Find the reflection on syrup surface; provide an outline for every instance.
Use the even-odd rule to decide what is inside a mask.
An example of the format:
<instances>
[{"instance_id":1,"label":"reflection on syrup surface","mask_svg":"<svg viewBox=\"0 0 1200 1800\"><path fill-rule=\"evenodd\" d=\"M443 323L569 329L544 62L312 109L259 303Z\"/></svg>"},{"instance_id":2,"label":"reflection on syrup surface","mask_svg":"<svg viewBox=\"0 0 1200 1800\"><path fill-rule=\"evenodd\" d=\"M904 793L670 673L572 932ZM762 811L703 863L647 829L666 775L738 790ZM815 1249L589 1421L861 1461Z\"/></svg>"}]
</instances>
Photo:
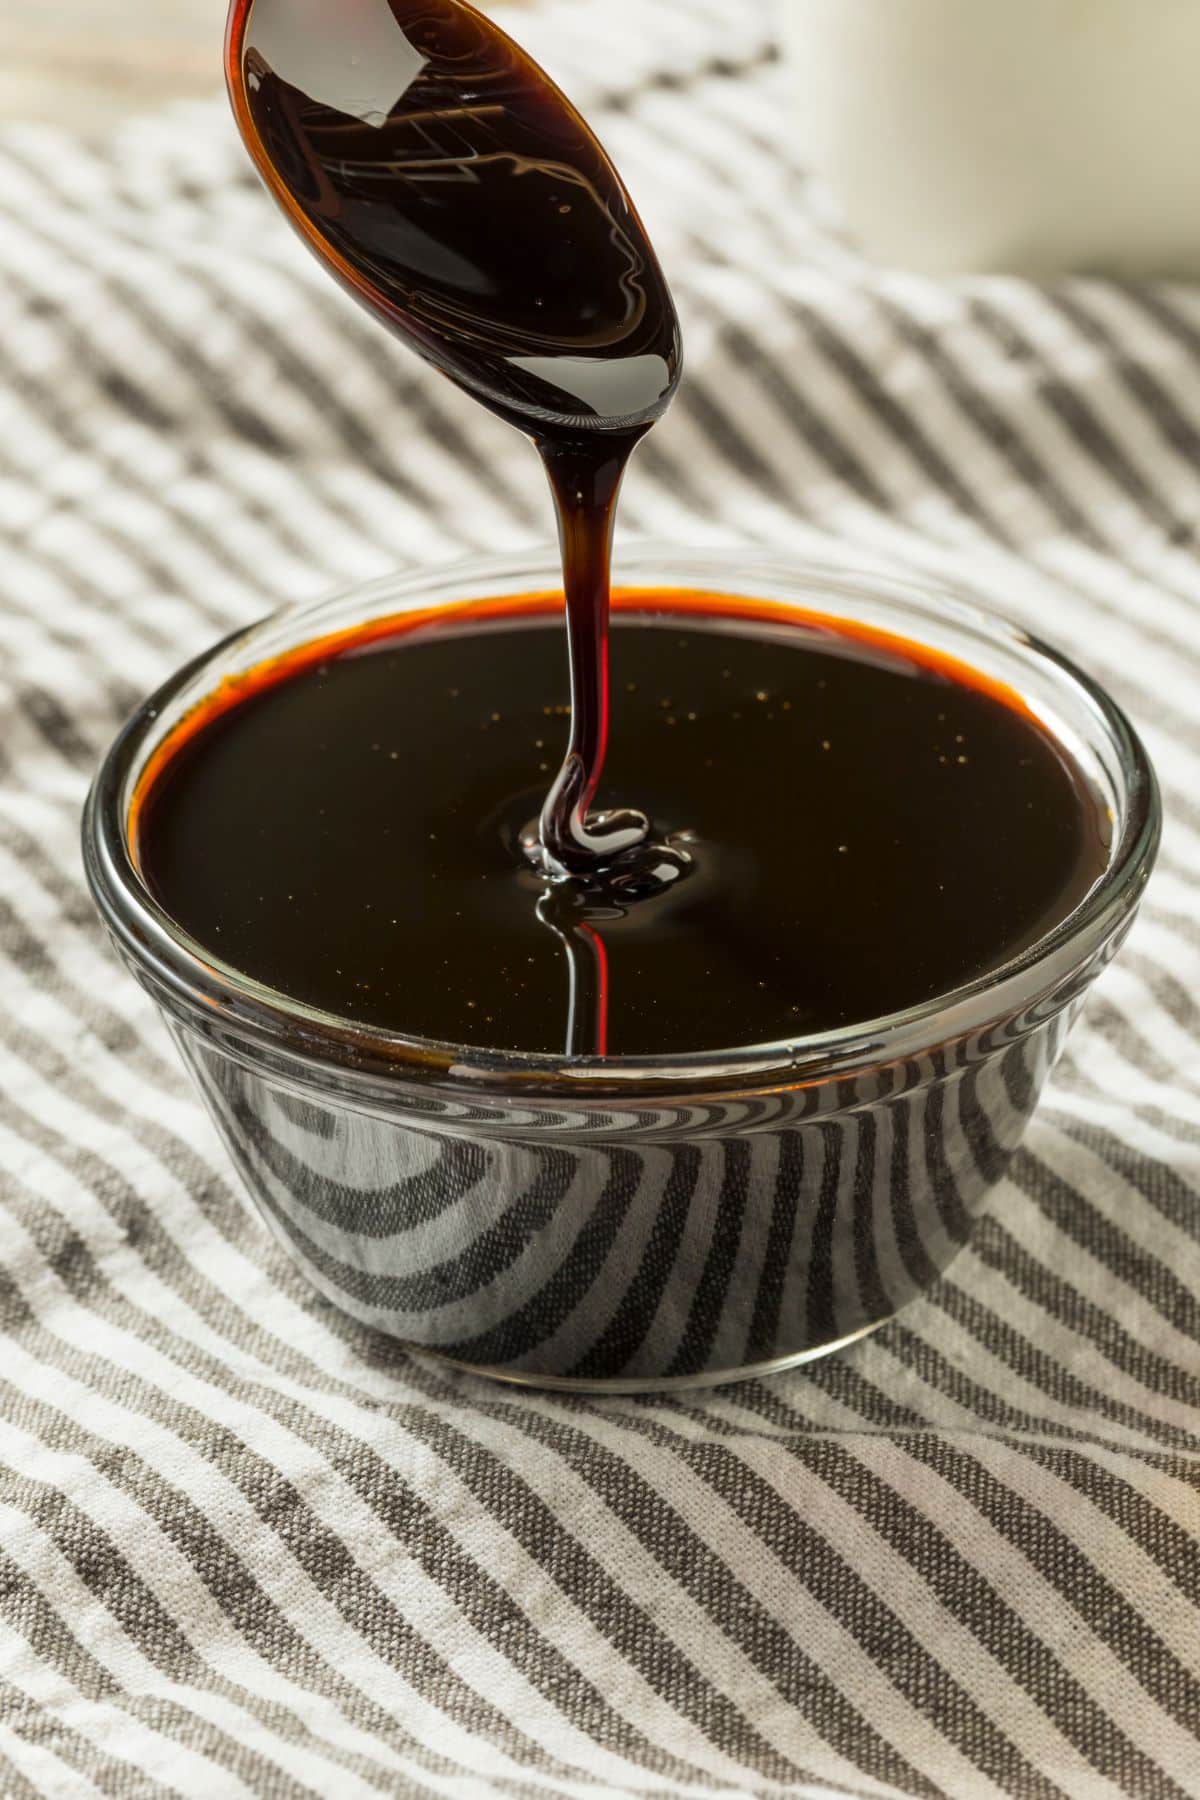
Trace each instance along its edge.
<instances>
[{"instance_id":1,"label":"reflection on syrup surface","mask_svg":"<svg viewBox=\"0 0 1200 1800\"><path fill-rule=\"evenodd\" d=\"M657 834L684 834L692 872L646 899L590 894L575 884L548 885L524 859L517 838L535 815L566 712L559 600L538 595L375 624L302 649L221 690L180 728L142 781L130 826L144 879L161 904L202 945L241 972L330 1013L426 1038L513 1050L669 1054L774 1041L874 1018L946 992L999 966L1066 917L1105 869L1108 829L1097 800L1055 742L1011 694L926 650L859 629L783 623L778 608L700 594L626 595L613 624L618 659L611 780L618 793L635 779Z\"/></svg>"}]
</instances>

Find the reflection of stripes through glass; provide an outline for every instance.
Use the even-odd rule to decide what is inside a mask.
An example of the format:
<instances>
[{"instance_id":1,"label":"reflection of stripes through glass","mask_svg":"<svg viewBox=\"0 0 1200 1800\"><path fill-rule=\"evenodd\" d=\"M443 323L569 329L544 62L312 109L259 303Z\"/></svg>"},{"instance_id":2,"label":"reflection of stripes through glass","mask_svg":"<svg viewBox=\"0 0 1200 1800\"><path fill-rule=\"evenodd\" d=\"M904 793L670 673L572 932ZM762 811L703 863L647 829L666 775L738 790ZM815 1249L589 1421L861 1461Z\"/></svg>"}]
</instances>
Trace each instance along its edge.
<instances>
[{"instance_id":1,"label":"reflection of stripes through glass","mask_svg":"<svg viewBox=\"0 0 1200 1800\"><path fill-rule=\"evenodd\" d=\"M842 1080L784 1095L690 1108L642 1109L622 1137L618 1116L577 1107L530 1142L523 1108L495 1108L489 1121L456 1120L451 1105L420 1121L323 1106L318 1092L299 1102L266 1071L255 1071L177 1027L177 1040L214 1112L227 1147L277 1236L322 1292L363 1322L461 1361L519 1373L611 1379L693 1376L778 1360L852 1335L894 1313L932 1280L966 1242L984 1192L1000 1178L1024 1128L1062 1030L1057 1015L1007 1045L992 1033L959 1048L952 1068L944 1051L855 1084ZM916 1158L877 1155L880 1136L920 1148Z\"/></svg>"}]
</instances>

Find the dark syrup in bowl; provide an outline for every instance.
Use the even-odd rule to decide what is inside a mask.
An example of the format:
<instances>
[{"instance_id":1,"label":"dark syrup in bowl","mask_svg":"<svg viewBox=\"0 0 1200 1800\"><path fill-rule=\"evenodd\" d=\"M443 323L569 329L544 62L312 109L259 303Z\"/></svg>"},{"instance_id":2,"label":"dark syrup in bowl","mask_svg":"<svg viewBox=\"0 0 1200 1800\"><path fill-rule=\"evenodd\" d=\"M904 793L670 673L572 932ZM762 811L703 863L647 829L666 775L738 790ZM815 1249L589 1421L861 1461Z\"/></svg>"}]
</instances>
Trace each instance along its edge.
<instances>
[{"instance_id":1,"label":"dark syrup in bowl","mask_svg":"<svg viewBox=\"0 0 1200 1800\"><path fill-rule=\"evenodd\" d=\"M1061 746L1012 691L915 643L754 601L678 591L624 595L613 620L620 669L609 776L617 793L636 778L655 836L686 847L690 872L643 892L552 881L530 864L519 840L538 800L569 703L561 656L561 602L542 594L384 621L300 648L221 689L180 727L145 773L134 804L133 844L143 880L171 918L240 973L331 1015L418 1038L528 1052L664 1056L808 1036L922 1004L1000 968L1067 917L1106 870L1110 826L1099 799Z\"/></svg>"}]
</instances>

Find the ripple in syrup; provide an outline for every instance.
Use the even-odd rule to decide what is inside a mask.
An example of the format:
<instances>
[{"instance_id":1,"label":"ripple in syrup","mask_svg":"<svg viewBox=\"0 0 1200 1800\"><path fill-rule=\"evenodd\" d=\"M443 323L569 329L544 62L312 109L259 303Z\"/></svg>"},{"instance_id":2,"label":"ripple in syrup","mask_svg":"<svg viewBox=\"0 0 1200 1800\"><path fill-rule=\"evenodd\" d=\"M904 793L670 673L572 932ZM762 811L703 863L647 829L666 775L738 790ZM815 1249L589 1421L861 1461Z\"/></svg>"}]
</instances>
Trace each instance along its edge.
<instances>
[{"instance_id":1,"label":"ripple in syrup","mask_svg":"<svg viewBox=\"0 0 1200 1800\"><path fill-rule=\"evenodd\" d=\"M687 869L687 853L645 845L646 818L631 810L592 811L605 762L609 723L609 571L613 515L622 476L634 445L665 408L679 379L681 351L677 318L662 272L620 178L583 119L537 65L504 32L462 0L233 0L227 33L226 74L239 129L272 195L328 269L389 328L481 402L532 436L547 468L558 516L568 625L571 709L567 750L525 843L551 875L603 882L612 870Z\"/></svg>"},{"instance_id":2,"label":"ripple in syrup","mask_svg":"<svg viewBox=\"0 0 1200 1800\"><path fill-rule=\"evenodd\" d=\"M617 592L612 625L620 666L610 778L616 791L637 778L656 834L680 818L693 821L700 837L692 874L629 905L617 887L598 895L577 882L548 882L515 852L567 708L556 597L530 596L379 622L307 646L218 689L167 741L139 784L130 830L144 879L170 915L228 965L323 1012L411 1036L504 1050L661 1056L788 1040L878 1017L939 996L998 968L1066 917L1105 870L1109 823L1078 768L1014 694L918 646L758 603L702 594Z\"/></svg>"}]
</instances>

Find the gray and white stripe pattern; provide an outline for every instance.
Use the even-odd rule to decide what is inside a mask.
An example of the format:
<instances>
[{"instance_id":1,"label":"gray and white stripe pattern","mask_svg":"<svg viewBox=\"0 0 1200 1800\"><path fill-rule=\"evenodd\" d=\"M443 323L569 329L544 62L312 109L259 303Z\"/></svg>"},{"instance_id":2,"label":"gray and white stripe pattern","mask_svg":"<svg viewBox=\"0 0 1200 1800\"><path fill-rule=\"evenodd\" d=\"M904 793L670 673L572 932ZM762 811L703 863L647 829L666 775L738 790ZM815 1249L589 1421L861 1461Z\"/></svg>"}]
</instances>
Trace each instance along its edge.
<instances>
[{"instance_id":1,"label":"gray and white stripe pattern","mask_svg":"<svg viewBox=\"0 0 1200 1800\"><path fill-rule=\"evenodd\" d=\"M1099 981L1019 1152L949 1274L894 1325L809 1371L672 1401L520 1395L437 1370L323 1303L253 1218L150 1004L104 949L77 867L77 817L90 771L131 703L219 633L281 602L406 564L545 538L548 511L528 449L383 340L311 267L256 189L223 116L202 106L135 123L93 149L54 131L8 128L0 139L0 952L5 1003L0 1018L0 1791L6 1795L621 1795L1188 1796L1200 1791L1200 1210L1199 719L1200 295L1185 286L920 279L863 262L789 155L787 86L757 1L701 0L559 0L518 16L518 31L596 115L660 245L684 314L690 378L629 481L625 527L690 541L742 536L965 581L1081 658L1133 713L1159 766L1168 819L1160 867L1127 950Z\"/></svg>"},{"instance_id":2,"label":"gray and white stripe pattern","mask_svg":"<svg viewBox=\"0 0 1200 1800\"><path fill-rule=\"evenodd\" d=\"M385 1097L356 1094L344 1071L298 1078L293 1060L248 1048L187 1006L168 1008L172 1033L247 1190L276 1236L322 1294L361 1323L476 1371L556 1385L633 1389L744 1377L849 1341L888 1319L934 1283L966 1243L990 1189L1003 1177L1083 999L1079 991L1056 997L950 1043L853 1076L806 1080L792 1089L678 1104L495 1097L445 1100L395 1079Z\"/></svg>"}]
</instances>

